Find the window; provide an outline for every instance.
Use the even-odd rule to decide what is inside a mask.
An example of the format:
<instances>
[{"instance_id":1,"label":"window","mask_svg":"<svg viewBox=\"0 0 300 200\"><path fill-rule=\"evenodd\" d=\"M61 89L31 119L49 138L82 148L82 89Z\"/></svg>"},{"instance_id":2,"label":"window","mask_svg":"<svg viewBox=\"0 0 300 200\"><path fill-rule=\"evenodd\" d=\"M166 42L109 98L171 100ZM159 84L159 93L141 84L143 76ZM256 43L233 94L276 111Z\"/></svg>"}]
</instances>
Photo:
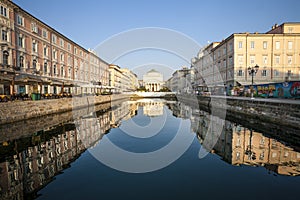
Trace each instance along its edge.
<instances>
[{"instance_id":1,"label":"window","mask_svg":"<svg viewBox=\"0 0 300 200\"><path fill-rule=\"evenodd\" d=\"M70 79L71 75L71 68L69 66L68 71L68 76Z\"/></svg>"},{"instance_id":2,"label":"window","mask_svg":"<svg viewBox=\"0 0 300 200\"><path fill-rule=\"evenodd\" d=\"M3 65L8 65L8 59L9 55L8 51L3 51Z\"/></svg>"},{"instance_id":3,"label":"window","mask_svg":"<svg viewBox=\"0 0 300 200\"><path fill-rule=\"evenodd\" d=\"M48 31L44 29L42 31L42 35L44 38L48 38Z\"/></svg>"},{"instance_id":4,"label":"window","mask_svg":"<svg viewBox=\"0 0 300 200\"><path fill-rule=\"evenodd\" d=\"M231 55L229 58L229 65L233 65L233 57Z\"/></svg>"},{"instance_id":5,"label":"window","mask_svg":"<svg viewBox=\"0 0 300 200\"><path fill-rule=\"evenodd\" d=\"M35 70L37 66L37 61L35 60L34 59L32 64L34 65L32 65Z\"/></svg>"},{"instance_id":6,"label":"window","mask_svg":"<svg viewBox=\"0 0 300 200\"><path fill-rule=\"evenodd\" d=\"M62 52L60 55L60 61L63 62L64 60L64 54Z\"/></svg>"},{"instance_id":7,"label":"window","mask_svg":"<svg viewBox=\"0 0 300 200\"><path fill-rule=\"evenodd\" d=\"M263 41L263 49L267 49L268 45L267 41Z\"/></svg>"},{"instance_id":8,"label":"window","mask_svg":"<svg viewBox=\"0 0 300 200\"><path fill-rule=\"evenodd\" d=\"M53 33L52 38L52 43L55 43L56 45L57 39L56 35L54 35Z\"/></svg>"},{"instance_id":9,"label":"window","mask_svg":"<svg viewBox=\"0 0 300 200\"><path fill-rule=\"evenodd\" d=\"M267 65L268 63L268 56L264 55L263 58L263 64Z\"/></svg>"},{"instance_id":10,"label":"window","mask_svg":"<svg viewBox=\"0 0 300 200\"><path fill-rule=\"evenodd\" d=\"M233 46L232 41L229 45L229 51L232 51L233 50Z\"/></svg>"},{"instance_id":11,"label":"window","mask_svg":"<svg viewBox=\"0 0 300 200\"><path fill-rule=\"evenodd\" d=\"M57 57L57 52L54 48L53 53L53 57L56 61Z\"/></svg>"},{"instance_id":12,"label":"window","mask_svg":"<svg viewBox=\"0 0 300 200\"><path fill-rule=\"evenodd\" d=\"M60 46L63 47L64 47L64 40L62 39L60 39Z\"/></svg>"},{"instance_id":13,"label":"window","mask_svg":"<svg viewBox=\"0 0 300 200\"><path fill-rule=\"evenodd\" d=\"M44 65L44 72L46 75L47 71L47 62L45 62Z\"/></svg>"},{"instance_id":14,"label":"window","mask_svg":"<svg viewBox=\"0 0 300 200\"><path fill-rule=\"evenodd\" d=\"M255 55L250 55L250 64L253 65L255 64Z\"/></svg>"},{"instance_id":15,"label":"window","mask_svg":"<svg viewBox=\"0 0 300 200\"><path fill-rule=\"evenodd\" d=\"M290 55L287 56L287 61L290 66L292 63L292 56Z\"/></svg>"},{"instance_id":16,"label":"window","mask_svg":"<svg viewBox=\"0 0 300 200\"><path fill-rule=\"evenodd\" d=\"M68 51L71 51L71 45L68 43L67 45Z\"/></svg>"},{"instance_id":17,"label":"window","mask_svg":"<svg viewBox=\"0 0 300 200\"><path fill-rule=\"evenodd\" d=\"M24 58L25 57L21 56L19 58L19 67L22 68L24 67Z\"/></svg>"},{"instance_id":18,"label":"window","mask_svg":"<svg viewBox=\"0 0 300 200\"><path fill-rule=\"evenodd\" d=\"M223 50L223 55L226 55L226 47L224 47Z\"/></svg>"},{"instance_id":19,"label":"window","mask_svg":"<svg viewBox=\"0 0 300 200\"><path fill-rule=\"evenodd\" d=\"M23 37L19 35L18 40L18 46L24 48L24 43L25 45L24 38Z\"/></svg>"},{"instance_id":20,"label":"window","mask_svg":"<svg viewBox=\"0 0 300 200\"><path fill-rule=\"evenodd\" d=\"M32 43L32 51L36 53L37 53L38 49L37 43L38 42L34 41Z\"/></svg>"},{"instance_id":21,"label":"window","mask_svg":"<svg viewBox=\"0 0 300 200\"><path fill-rule=\"evenodd\" d=\"M17 18L17 24L21 26L24 26L24 18L22 16L18 15Z\"/></svg>"},{"instance_id":22,"label":"window","mask_svg":"<svg viewBox=\"0 0 300 200\"><path fill-rule=\"evenodd\" d=\"M275 64L280 64L280 56L279 55L275 55Z\"/></svg>"},{"instance_id":23,"label":"window","mask_svg":"<svg viewBox=\"0 0 300 200\"><path fill-rule=\"evenodd\" d=\"M57 71L55 63L53 66L53 74L56 75Z\"/></svg>"},{"instance_id":24,"label":"window","mask_svg":"<svg viewBox=\"0 0 300 200\"><path fill-rule=\"evenodd\" d=\"M75 46L74 50L74 54L77 54L77 48Z\"/></svg>"},{"instance_id":25,"label":"window","mask_svg":"<svg viewBox=\"0 0 300 200\"><path fill-rule=\"evenodd\" d=\"M278 50L280 49L280 43L281 42L277 41L275 43L275 49Z\"/></svg>"},{"instance_id":26,"label":"window","mask_svg":"<svg viewBox=\"0 0 300 200\"><path fill-rule=\"evenodd\" d=\"M265 70L262 70L262 76L265 77L267 76L267 70L263 69Z\"/></svg>"},{"instance_id":27,"label":"window","mask_svg":"<svg viewBox=\"0 0 300 200\"><path fill-rule=\"evenodd\" d=\"M288 33L293 33L293 27L289 27L288 29Z\"/></svg>"},{"instance_id":28,"label":"window","mask_svg":"<svg viewBox=\"0 0 300 200\"><path fill-rule=\"evenodd\" d=\"M243 70L238 70L238 72L237 76L243 76Z\"/></svg>"},{"instance_id":29,"label":"window","mask_svg":"<svg viewBox=\"0 0 300 200\"><path fill-rule=\"evenodd\" d=\"M264 152L260 153L259 159L262 160L264 160Z\"/></svg>"},{"instance_id":30,"label":"window","mask_svg":"<svg viewBox=\"0 0 300 200\"><path fill-rule=\"evenodd\" d=\"M44 46L43 53L44 51L44 56L48 56L48 47L46 46Z\"/></svg>"},{"instance_id":31,"label":"window","mask_svg":"<svg viewBox=\"0 0 300 200\"><path fill-rule=\"evenodd\" d=\"M71 56L68 56L68 65L71 65Z\"/></svg>"},{"instance_id":32,"label":"window","mask_svg":"<svg viewBox=\"0 0 300 200\"><path fill-rule=\"evenodd\" d=\"M226 60L224 58L223 63L223 67L226 68Z\"/></svg>"},{"instance_id":33,"label":"window","mask_svg":"<svg viewBox=\"0 0 300 200\"><path fill-rule=\"evenodd\" d=\"M238 55L238 61L239 65L243 65L243 55Z\"/></svg>"},{"instance_id":34,"label":"window","mask_svg":"<svg viewBox=\"0 0 300 200\"><path fill-rule=\"evenodd\" d=\"M250 43L250 48L253 49L255 48L255 43L256 42L252 41Z\"/></svg>"},{"instance_id":35,"label":"window","mask_svg":"<svg viewBox=\"0 0 300 200\"><path fill-rule=\"evenodd\" d=\"M32 22L31 24L31 28L32 32L37 33L38 33L38 27L36 23Z\"/></svg>"},{"instance_id":36,"label":"window","mask_svg":"<svg viewBox=\"0 0 300 200\"><path fill-rule=\"evenodd\" d=\"M2 41L8 41L7 32L6 30L2 30Z\"/></svg>"},{"instance_id":37,"label":"window","mask_svg":"<svg viewBox=\"0 0 300 200\"><path fill-rule=\"evenodd\" d=\"M291 50L292 50L293 46L293 42L292 41L288 41L288 49Z\"/></svg>"},{"instance_id":38,"label":"window","mask_svg":"<svg viewBox=\"0 0 300 200\"><path fill-rule=\"evenodd\" d=\"M278 70L274 70L274 76L278 77L279 75L280 77L280 72Z\"/></svg>"},{"instance_id":39,"label":"window","mask_svg":"<svg viewBox=\"0 0 300 200\"><path fill-rule=\"evenodd\" d=\"M1 15L5 17L7 17L7 8L1 5Z\"/></svg>"},{"instance_id":40,"label":"window","mask_svg":"<svg viewBox=\"0 0 300 200\"><path fill-rule=\"evenodd\" d=\"M239 49L242 49L243 48L243 44L242 41L239 41L238 46Z\"/></svg>"},{"instance_id":41,"label":"window","mask_svg":"<svg viewBox=\"0 0 300 200\"><path fill-rule=\"evenodd\" d=\"M288 70L286 74L286 75L289 79L292 75L293 77L293 72L290 70Z\"/></svg>"},{"instance_id":42,"label":"window","mask_svg":"<svg viewBox=\"0 0 300 200\"><path fill-rule=\"evenodd\" d=\"M64 67L62 65L61 70L61 77L64 77Z\"/></svg>"}]
</instances>

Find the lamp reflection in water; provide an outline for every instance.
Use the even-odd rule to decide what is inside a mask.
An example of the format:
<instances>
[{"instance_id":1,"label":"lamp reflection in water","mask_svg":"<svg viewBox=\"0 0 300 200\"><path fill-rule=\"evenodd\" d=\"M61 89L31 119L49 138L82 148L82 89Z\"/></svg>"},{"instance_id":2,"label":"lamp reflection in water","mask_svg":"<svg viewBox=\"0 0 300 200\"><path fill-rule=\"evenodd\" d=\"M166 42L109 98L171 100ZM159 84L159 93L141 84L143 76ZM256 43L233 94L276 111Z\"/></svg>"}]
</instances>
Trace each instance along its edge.
<instances>
[{"instance_id":1,"label":"lamp reflection in water","mask_svg":"<svg viewBox=\"0 0 300 200\"><path fill-rule=\"evenodd\" d=\"M245 152L245 156L246 155L248 156L248 160L256 160L256 153L253 151L252 146L252 141L253 131L251 127L250 131L249 144L249 146L248 144Z\"/></svg>"}]
</instances>

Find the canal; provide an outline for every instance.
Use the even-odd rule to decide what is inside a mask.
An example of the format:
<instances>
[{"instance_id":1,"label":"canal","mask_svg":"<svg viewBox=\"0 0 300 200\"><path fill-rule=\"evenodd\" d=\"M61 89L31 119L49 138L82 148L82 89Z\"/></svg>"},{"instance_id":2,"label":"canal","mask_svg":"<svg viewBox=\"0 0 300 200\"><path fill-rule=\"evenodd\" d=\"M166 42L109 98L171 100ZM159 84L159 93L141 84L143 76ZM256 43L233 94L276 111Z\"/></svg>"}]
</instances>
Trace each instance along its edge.
<instances>
[{"instance_id":1,"label":"canal","mask_svg":"<svg viewBox=\"0 0 300 200\"><path fill-rule=\"evenodd\" d=\"M213 116L209 113L179 102L156 99L142 99L135 101L120 102L111 108L88 113L80 117L74 117L74 112L61 114L46 119L42 118L16 124L2 125L0 129L1 133L0 162L0 199L138 199L295 199L299 196L300 176L300 159L299 130L288 129L275 125L256 122L242 123L233 119L223 119L219 116ZM43 128L34 129L32 125Z\"/></svg>"}]
</instances>

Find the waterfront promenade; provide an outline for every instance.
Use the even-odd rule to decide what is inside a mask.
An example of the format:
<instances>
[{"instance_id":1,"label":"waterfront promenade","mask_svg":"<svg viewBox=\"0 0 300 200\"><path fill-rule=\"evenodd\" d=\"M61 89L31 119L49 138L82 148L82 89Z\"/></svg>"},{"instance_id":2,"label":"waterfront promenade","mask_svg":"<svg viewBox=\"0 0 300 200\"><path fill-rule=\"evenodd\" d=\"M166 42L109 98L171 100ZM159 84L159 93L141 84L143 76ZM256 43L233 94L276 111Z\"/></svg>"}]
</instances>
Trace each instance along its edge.
<instances>
[{"instance_id":1,"label":"waterfront promenade","mask_svg":"<svg viewBox=\"0 0 300 200\"><path fill-rule=\"evenodd\" d=\"M130 96L123 94L119 94L117 95L111 95L89 96L77 97L69 98L53 99L34 101L31 100L27 101L13 101L9 102L1 103L0 112L0 124L12 123L18 121L30 119L43 116L50 115L72 111L81 109L87 107L95 106L103 104L110 103L110 104L115 101L123 100L127 100Z\"/></svg>"},{"instance_id":2,"label":"waterfront promenade","mask_svg":"<svg viewBox=\"0 0 300 200\"><path fill-rule=\"evenodd\" d=\"M282 99L260 98L252 99L248 97L220 96L210 96L210 97L185 94L174 94L177 100L200 108L204 110L220 109L226 111L226 115L233 116L242 120L247 120L254 118L271 123L276 123L288 126L296 127L299 125L300 113L300 101L292 99ZM1 103L0 112L0 124L12 123L18 121L49 115L66 112L87 107L120 101L126 101L131 97L135 98L134 94L118 94L114 95L87 96L79 97L43 100L39 101L16 101ZM151 94L147 95L139 96L139 98L151 98ZM155 94L154 98L163 98L166 96Z\"/></svg>"},{"instance_id":3,"label":"waterfront promenade","mask_svg":"<svg viewBox=\"0 0 300 200\"><path fill-rule=\"evenodd\" d=\"M259 120L261 122L277 124L282 126L298 128L300 119L300 101L291 99L280 99L260 98L256 98L252 99L248 97L219 96L212 96L208 97L206 96L184 95L177 95L177 100L200 109L215 113L217 115L222 115L226 114L226 117L230 117L242 121L255 121Z\"/></svg>"}]
</instances>

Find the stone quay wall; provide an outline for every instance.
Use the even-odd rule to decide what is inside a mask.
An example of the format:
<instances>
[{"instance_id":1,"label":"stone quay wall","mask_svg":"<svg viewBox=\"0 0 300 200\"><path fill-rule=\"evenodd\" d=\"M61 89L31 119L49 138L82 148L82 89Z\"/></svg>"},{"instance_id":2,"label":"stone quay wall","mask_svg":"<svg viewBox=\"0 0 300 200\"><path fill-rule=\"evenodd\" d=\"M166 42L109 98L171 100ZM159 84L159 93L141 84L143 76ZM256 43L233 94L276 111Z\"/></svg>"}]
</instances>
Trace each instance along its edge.
<instances>
[{"instance_id":1,"label":"stone quay wall","mask_svg":"<svg viewBox=\"0 0 300 200\"><path fill-rule=\"evenodd\" d=\"M247 122L252 123L252 121L258 121L262 123L271 123L289 127L299 129L300 121L300 100L274 99L264 99L260 98L252 99L248 98L232 97L217 96L207 97L196 96L181 95L177 95L178 100L189 105L192 105L210 112L217 115L221 113L222 116L225 112L227 117L235 118L237 120L242 120Z\"/></svg>"},{"instance_id":2,"label":"stone quay wall","mask_svg":"<svg viewBox=\"0 0 300 200\"><path fill-rule=\"evenodd\" d=\"M92 108L91 111L96 111L97 105L101 104L110 103L117 101L129 99L129 95L125 95L119 94L121 95L114 95L92 96L88 96L68 98L56 99L45 100L35 101L17 101L1 103L0 106L0 124L6 124L39 117L43 117L55 114L79 110L85 108ZM80 115L81 112L73 112L72 116L73 115Z\"/></svg>"}]
</instances>

